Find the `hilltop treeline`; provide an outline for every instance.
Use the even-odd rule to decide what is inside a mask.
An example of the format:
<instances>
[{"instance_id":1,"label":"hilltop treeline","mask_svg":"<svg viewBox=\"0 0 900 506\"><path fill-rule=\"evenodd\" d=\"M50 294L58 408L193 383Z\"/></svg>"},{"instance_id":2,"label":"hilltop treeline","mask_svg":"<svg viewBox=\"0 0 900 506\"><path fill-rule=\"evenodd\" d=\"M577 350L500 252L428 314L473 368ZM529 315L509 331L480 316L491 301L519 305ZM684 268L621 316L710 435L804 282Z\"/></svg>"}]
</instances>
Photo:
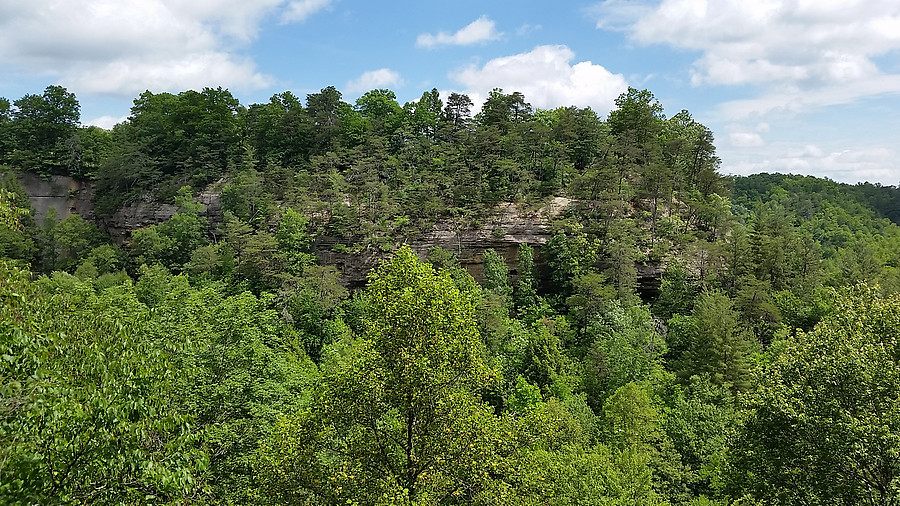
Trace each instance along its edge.
<instances>
[{"instance_id":1,"label":"hilltop treeline","mask_svg":"<svg viewBox=\"0 0 900 506\"><path fill-rule=\"evenodd\" d=\"M521 94L494 90L477 115L467 96L452 93L444 102L434 90L401 107L390 90L372 90L351 105L332 87L300 99L286 92L245 108L223 89L140 95L126 121L109 130L79 126L77 99L61 87L48 87L43 93L0 104L0 159L5 165L0 211L0 495L6 503L427 504L891 504L898 499L900 378L895 347L900 322L900 236L897 188L779 175L722 178L711 132L684 111L668 118L650 91L630 89L605 119L588 109L534 110ZM539 249L522 243L513 265L489 248L478 282L462 268L454 252L435 248L423 259L404 246L443 221L461 228L480 226L502 201L533 208L559 195L572 199L570 208L551 222L552 239ZM173 202L179 211L164 223L134 231L126 245L114 244L93 224L76 215L36 223L15 176L18 170L91 179L100 214L144 198ZM334 266L321 264L310 245L321 236L336 238L342 253L380 252L387 258L362 291L348 291ZM194 197L203 187L222 193L223 221L211 227ZM639 269L661 272L658 292L637 292ZM536 252L548 270L539 276Z\"/></svg>"}]
</instances>

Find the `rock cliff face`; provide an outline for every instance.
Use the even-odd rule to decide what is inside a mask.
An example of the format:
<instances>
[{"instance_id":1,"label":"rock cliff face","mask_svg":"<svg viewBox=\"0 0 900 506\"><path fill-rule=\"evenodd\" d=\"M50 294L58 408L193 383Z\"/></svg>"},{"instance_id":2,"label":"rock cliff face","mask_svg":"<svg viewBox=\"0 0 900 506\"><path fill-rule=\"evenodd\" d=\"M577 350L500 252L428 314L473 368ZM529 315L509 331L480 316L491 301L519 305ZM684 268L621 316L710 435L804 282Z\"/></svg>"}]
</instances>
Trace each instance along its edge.
<instances>
[{"instance_id":1,"label":"rock cliff face","mask_svg":"<svg viewBox=\"0 0 900 506\"><path fill-rule=\"evenodd\" d=\"M477 280L481 280L483 273L482 254L488 249L494 248L504 259L511 269L511 273L515 278L519 244L526 243L535 248L535 262L539 277L547 272L545 258L540 249L550 238L550 221L568 208L571 203L569 199L558 197L536 210L529 210L511 202L498 205L495 214L485 220L482 226L474 229L461 229L451 222L440 222L421 239L409 245L423 259L432 247L441 247L457 254L461 264ZM367 273L384 258L386 254L376 251L366 251L354 254L333 251L338 239L325 237L318 240L313 244L313 250L322 262L336 266L350 286L361 286L365 283Z\"/></svg>"},{"instance_id":2,"label":"rock cliff face","mask_svg":"<svg viewBox=\"0 0 900 506\"><path fill-rule=\"evenodd\" d=\"M145 200L141 200L127 205L119 209L109 217L105 217L99 220L98 226L105 231L119 244L123 244L129 240L131 233L135 230L157 224L166 221L174 215L177 210L175 205Z\"/></svg>"},{"instance_id":3,"label":"rock cliff face","mask_svg":"<svg viewBox=\"0 0 900 506\"><path fill-rule=\"evenodd\" d=\"M550 238L550 221L566 210L572 204L568 198L557 197L536 210L529 210L512 203L503 203L497 206L495 214L486 220L480 228L468 230L458 230L448 223L439 223L434 230L423 238L421 245L412 246L424 254L432 246L439 246L457 253L461 262L477 278L481 278L481 256L486 249L494 248L512 268L516 265L519 243L527 243L536 249L536 256L540 256L540 249Z\"/></svg>"},{"instance_id":4,"label":"rock cliff face","mask_svg":"<svg viewBox=\"0 0 900 506\"><path fill-rule=\"evenodd\" d=\"M482 256L485 250L493 248L505 259L515 278L519 244L526 243L534 248L536 269L539 277L546 279L549 274L542 248L551 237L550 222L571 206L571 200L561 197L556 197L539 208L531 209L512 203L503 203L497 206L494 214L485 220L480 227L464 229L452 222L440 222L419 240L409 245L423 259L432 247L440 247L456 253L463 267L479 281L483 275ZM54 176L48 181L27 172L19 175L23 186L28 193L38 221L42 221L51 207L56 208L59 220L75 213L93 221L119 244L127 243L133 231L168 220L177 210L174 205L146 200L131 203L108 217L95 217L92 201L92 184L63 176ZM320 237L312 245L313 251L323 264L335 265L339 269L346 284L352 287L360 287L365 284L368 272L387 256L384 252L373 250L354 253L335 251L335 247L341 240L331 237ZM206 206L205 216L209 220L211 232L215 230L222 218L220 184L216 183L200 193L198 200ZM645 299L658 294L659 281L664 265L638 265L639 291Z\"/></svg>"},{"instance_id":5,"label":"rock cliff face","mask_svg":"<svg viewBox=\"0 0 900 506\"><path fill-rule=\"evenodd\" d=\"M177 207L172 204L158 202L147 199L131 203L117 210L113 215L100 219L98 225L112 237L118 244L124 244L130 239L131 233L135 230L163 222L171 218L177 211ZM198 201L205 206L205 210L202 214L209 222L212 233L221 221L221 194L209 188L199 194Z\"/></svg>"},{"instance_id":6,"label":"rock cliff face","mask_svg":"<svg viewBox=\"0 0 900 506\"><path fill-rule=\"evenodd\" d=\"M568 208L571 203L569 199L558 197L537 209L527 209L514 203L504 203L497 206L496 212L475 229L462 229L451 222L438 223L432 231L410 245L423 259L431 248L437 246L457 253L462 265L478 280L482 275L482 253L492 247L506 260L511 269L515 269L519 244L524 242L535 248L535 261L539 273L545 272L545 260L539 249L550 239L550 221ZM178 210L174 205L146 199L128 204L107 217L96 217L93 208L91 183L64 176L54 176L49 180L44 180L33 174L21 172L20 179L34 208L38 224L42 221L51 207L56 208L58 219L63 219L71 214L80 214L84 219L93 221L119 244L127 243L133 231L166 221ZM366 280L367 273L385 257L385 253L376 250L350 254L332 250L340 240L322 236L313 245L313 250L322 262L335 265L341 270L344 279L350 286L362 286ZM198 200L206 206L205 214L213 230L221 221L221 194L214 190L222 184L213 184L199 195Z\"/></svg>"},{"instance_id":7,"label":"rock cliff face","mask_svg":"<svg viewBox=\"0 0 900 506\"><path fill-rule=\"evenodd\" d=\"M174 205L152 201L148 199L131 203L116 211L113 215L106 217L99 217L95 215L92 199L93 195L93 185L89 182L77 180L66 176L54 175L47 181L34 174L25 172L18 174L20 182L27 193L35 214L36 223L42 223L51 207L56 209L58 219L62 220L72 214L77 214L86 220L94 221L101 230L107 233L119 244L123 244L129 240L131 233L135 230L166 221L173 216L177 209ZM198 200L206 206L205 216L210 220L211 227L215 227L221 219L221 205L219 192L208 189L200 193Z\"/></svg>"},{"instance_id":8,"label":"rock cliff face","mask_svg":"<svg viewBox=\"0 0 900 506\"><path fill-rule=\"evenodd\" d=\"M62 220L72 214L78 214L86 220L95 220L92 199L92 186L89 182L79 181L69 177L56 175L47 180L42 179L33 173L18 173L20 182L27 193L35 213L35 219L38 224L42 223L51 208L55 208L58 219Z\"/></svg>"}]
</instances>

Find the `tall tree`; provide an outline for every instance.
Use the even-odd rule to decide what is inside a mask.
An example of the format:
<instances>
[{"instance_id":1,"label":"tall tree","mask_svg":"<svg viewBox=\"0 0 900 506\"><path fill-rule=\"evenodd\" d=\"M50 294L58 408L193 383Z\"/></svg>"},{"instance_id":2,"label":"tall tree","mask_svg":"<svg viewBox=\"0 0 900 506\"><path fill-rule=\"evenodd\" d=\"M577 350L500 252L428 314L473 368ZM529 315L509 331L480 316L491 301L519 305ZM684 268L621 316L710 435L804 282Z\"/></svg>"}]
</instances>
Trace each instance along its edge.
<instances>
[{"instance_id":1,"label":"tall tree","mask_svg":"<svg viewBox=\"0 0 900 506\"><path fill-rule=\"evenodd\" d=\"M32 170L45 174L64 171L67 156L65 143L76 133L80 117L80 105L74 94L63 87L56 85L47 86L42 95L33 95L29 94L14 102L11 114L11 128L15 144L11 162L27 170Z\"/></svg>"},{"instance_id":2,"label":"tall tree","mask_svg":"<svg viewBox=\"0 0 900 506\"><path fill-rule=\"evenodd\" d=\"M661 122L664 118L663 113L663 107L649 90L640 90L630 87L627 92L620 94L615 101L616 109L610 112L607 121L612 135L619 136L629 132L633 132L633 137L637 143L643 143L657 135L662 125Z\"/></svg>"},{"instance_id":3,"label":"tall tree","mask_svg":"<svg viewBox=\"0 0 900 506\"><path fill-rule=\"evenodd\" d=\"M721 177L717 173L720 161L716 154L713 135L711 130L695 120L687 110L682 110L667 121L664 128L665 146L665 155L673 170L673 181L676 189L683 193L692 188L698 189L704 195L725 190Z\"/></svg>"},{"instance_id":4,"label":"tall tree","mask_svg":"<svg viewBox=\"0 0 900 506\"><path fill-rule=\"evenodd\" d=\"M0 96L0 163L8 163L10 154L14 146L14 140L11 125L11 104L9 100Z\"/></svg>"},{"instance_id":5,"label":"tall tree","mask_svg":"<svg viewBox=\"0 0 900 506\"><path fill-rule=\"evenodd\" d=\"M344 502L349 499L369 503L414 504L421 500L433 505L475 487L486 463L476 457L489 446L490 422L493 416L475 393L486 384L488 371L483 361L484 350L478 335L472 294L461 293L447 273L436 273L429 264L422 264L408 247L402 248L391 261L372 273L366 297L369 308L364 338L345 344L345 350L323 366L324 374L316 398L307 412L280 427L279 436L269 441L261 468L269 483L270 491L282 500Z\"/></svg>"},{"instance_id":6,"label":"tall tree","mask_svg":"<svg viewBox=\"0 0 900 506\"><path fill-rule=\"evenodd\" d=\"M130 128L120 131L150 165L148 178L135 181L143 189L152 188L155 183L164 182L163 188L154 188L163 197L173 196L185 181L197 186L208 184L222 176L239 153L239 127L236 114L239 103L228 90L220 88L205 88L200 92L189 90L176 95L168 93L154 94L148 91L141 94L134 102L129 119ZM113 168L108 168L104 171L110 176Z\"/></svg>"},{"instance_id":7,"label":"tall tree","mask_svg":"<svg viewBox=\"0 0 900 506\"><path fill-rule=\"evenodd\" d=\"M405 109L413 130L418 134L434 139L442 113L443 104L440 98L438 90L436 88L424 93L414 104L406 104Z\"/></svg>"},{"instance_id":8,"label":"tall tree","mask_svg":"<svg viewBox=\"0 0 900 506\"><path fill-rule=\"evenodd\" d=\"M533 110L530 104L526 102L523 94L515 91L511 94L504 94L502 89L496 88L491 91L478 116L482 126L493 126L499 129L501 133L507 133L513 125L526 122L532 118Z\"/></svg>"},{"instance_id":9,"label":"tall tree","mask_svg":"<svg viewBox=\"0 0 900 506\"><path fill-rule=\"evenodd\" d=\"M512 287L509 281L509 269L504 259L493 249L487 249L483 255L484 279L484 288L500 296L508 303L512 293Z\"/></svg>"},{"instance_id":10,"label":"tall tree","mask_svg":"<svg viewBox=\"0 0 900 506\"><path fill-rule=\"evenodd\" d=\"M467 95L454 92L448 96L446 105L443 110L443 116L446 121L458 129L466 127L471 118L471 108L473 104L472 100Z\"/></svg>"},{"instance_id":11,"label":"tall tree","mask_svg":"<svg viewBox=\"0 0 900 506\"><path fill-rule=\"evenodd\" d=\"M342 94L333 86L329 86L316 93L307 95L307 110L315 126L314 135L314 148L311 154L322 154L335 148L334 144L340 132L340 121L339 114L342 102Z\"/></svg>"},{"instance_id":12,"label":"tall tree","mask_svg":"<svg viewBox=\"0 0 900 506\"><path fill-rule=\"evenodd\" d=\"M750 362L750 355L756 345L749 333L739 326L737 313L733 310L731 300L722 293L714 292L705 292L696 299L690 319L679 325L671 340L680 347L687 348L678 362L678 375L686 381L693 375L708 375L714 385L723 385L734 390L743 390L749 386Z\"/></svg>"},{"instance_id":13,"label":"tall tree","mask_svg":"<svg viewBox=\"0 0 900 506\"><path fill-rule=\"evenodd\" d=\"M375 89L367 92L356 101L356 108L368 122L370 127L376 135L389 136L399 128L405 119L404 109L397 103L395 92L385 89Z\"/></svg>"},{"instance_id":14,"label":"tall tree","mask_svg":"<svg viewBox=\"0 0 900 506\"><path fill-rule=\"evenodd\" d=\"M536 305L538 301L537 291L538 287L538 281L535 266L534 253L534 249L526 243L520 243L518 254L518 275L515 286L514 295L515 306L520 310Z\"/></svg>"},{"instance_id":15,"label":"tall tree","mask_svg":"<svg viewBox=\"0 0 900 506\"><path fill-rule=\"evenodd\" d=\"M897 344L900 325L900 299L896 295L882 299L872 288L858 287L840 295L834 312L809 333L803 333L785 343L781 352L768 364L764 364L755 372L756 386L745 397L748 417L737 438L732 442L731 485L741 492L749 492L768 502L787 504L857 504L890 505L900 501L900 372Z\"/></svg>"},{"instance_id":16,"label":"tall tree","mask_svg":"<svg viewBox=\"0 0 900 506\"><path fill-rule=\"evenodd\" d=\"M607 124L615 142L615 150L619 175L618 191L621 195L627 175L633 174L637 175L647 171L647 166L653 166L656 162L659 138L664 119L662 106L649 90L638 90L630 87L627 92L623 93L615 100L616 108L608 114ZM660 179L652 176L651 180Z\"/></svg>"},{"instance_id":17,"label":"tall tree","mask_svg":"<svg viewBox=\"0 0 900 506\"><path fill-rule=\"evenodd\" d=\"M254 104L245 109L241 109L241 116L245 134L249 142L253 147L263 167L270 162L287 167L295 166L307 158L312 148L310 137L313 133L312 119L298 98L288 91L273 95L267 104Z\"/></svg>"}]
</instances>

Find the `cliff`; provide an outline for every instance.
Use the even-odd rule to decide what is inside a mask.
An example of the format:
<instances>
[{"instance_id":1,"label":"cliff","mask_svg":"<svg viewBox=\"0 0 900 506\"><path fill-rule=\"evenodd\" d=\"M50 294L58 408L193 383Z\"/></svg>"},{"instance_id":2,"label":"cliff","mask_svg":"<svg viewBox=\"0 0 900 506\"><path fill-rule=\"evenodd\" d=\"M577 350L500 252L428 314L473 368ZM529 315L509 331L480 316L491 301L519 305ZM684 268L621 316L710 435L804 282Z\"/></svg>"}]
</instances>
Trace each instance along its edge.
<instances>
[{"instance_id":1,"label":"cliff","mask_svg":"<svg viewBox=\"0 0 900 506\"><path fill-rule=\"evenodd\" d=\"M28 196L34 211L34 216L37 223L42 223L51 208L56 210L57 218L61 220L72 214L78 214L86 220L95 220L92 198L93 187L91 183L77 180L66 176L55 175L46 180L32 173L21 172L16 175Z\"/></svg>"},{"instance_id":2,"label":"cliff","mask_svg":"<svg viewBox=\"0 0 900 506\"><path fill-rule=\"evenodd\" d=\"M432 247L441 247L457 254L461 264L476 279L481 281L483 270L482 256L485 250L493 248L503 257L512 270L511 273L515 278L519 244L526 243L535 248L535 263L539 276L547 273L546 260L540 249L551 238L550 221L568 208L572 201L562 197L556 197L539 208L530 210L513 203L503 203L497 206L494 214L486 219L480 227L464 230L451 221L440 222L419 240L412 242L409 246L423 259ZM360 286L365 283L367 274L386 255L376 250L354 253L334 251L334 246L339 242L336 238L322 237L313 244L313 250L323 263L337 266L349 286Z\"/></svg>"},{"instance_id":3,"label":"cliff","mask_svg":"<svg viewBox=\"0 0 900 506\"><path fill-rule=\"evenodd\" d=\"M95 216L93 201L93 186L91 182L78 180L67 176L55 175L46 180L32 173L21 172L16 175L28 196L33 209L36 222L41 224L52 207L56 210L58 220L62 220L72 214L77 214L86 220L92 221L118 244L125 244L133 231L165 221L172 217L177 210L174 205L146 199L131 203L119 209L110 216ZM220 221L221 215L220 193L208 188L198 196L198 201L206 206L205 214L213 227Z\"/></svg>"},{"instance_id":4,"label":"cliff","mask_svg":"<svg viewBox=\"0 0 900 506\"><path fill-rule=\"evenodd\" d=\"M124 244L130 240L131 233L135 230L163 222L171 218L177 212L177 208L174 204L164 203L146 199L133 202L119 209L110 216L98 219L98 226L112 237L119 244ZM208 219L210 226L210 232L214 232L221 220L221 193L212 189L218 182L198 194L197 200L206 207L201 215Z\"/></svg>"},{"instance_id":5,"label":"cliff","mask_svg":"<svg viewBox=\"0 0 900 506\"><path fill-rule=\"evenodd\" d=\"M477 228L463 228L451 221L440 222L421 238L410 245L423 259L432 247L440 247L456 253L463 267L478 280L482 280L483 270L482 255L486 249L494 249L505 259L515 279L519 244L526 243L534 248L536 269L539 277L546 279L549 274L542 248L551 237L550 222L571 207L572 201L563 197L555 197L536 209L513 203L502 203ZM131 203L118 210L110 216L96 217L92 203L92 187L90 183L63 176L53 176L47 181L29 173L20 173L20 180L31 201L38 223L42 221L51 207L56 208L58 220L77 213L87 220L92 220L118 244L129 242L132 231L168 220L178 209L173 205L147 199ZM321 263L337 266L347 286L360 287L365 284L368 272L387 255L376 249L353 253L335 250L335 246L344 239L320 236L311 246ZM222 218L220 180L199 194L198 199L206 208L204 215L209 220L211 232L218 226ZM645 298L656 296L663 265L638 265L639 291Z\"/></svg>"}]
</instances>

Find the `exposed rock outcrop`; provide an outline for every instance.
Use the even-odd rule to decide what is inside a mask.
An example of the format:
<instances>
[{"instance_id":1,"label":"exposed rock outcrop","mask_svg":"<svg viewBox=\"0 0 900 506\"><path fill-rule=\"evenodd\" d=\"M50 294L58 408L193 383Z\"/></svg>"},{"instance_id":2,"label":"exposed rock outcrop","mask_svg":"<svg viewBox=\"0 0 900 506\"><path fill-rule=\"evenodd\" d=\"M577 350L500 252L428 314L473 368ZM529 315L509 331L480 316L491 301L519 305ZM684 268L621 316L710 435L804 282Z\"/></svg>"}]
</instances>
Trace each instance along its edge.
<instances>
[{"instance_id":1,"label":"exposed rock outcrop","mask_svg":"<svg viewBox=\"0 0 900 506\"><path fill-rule=\"evenodd\" d=\"M536 268L539 276L546 273L546 264L540 248L551 238L550 221L570 207L571 201L563 197L556 197L537 209L528 209L521 205L513 203L503 203L497 206L495 214L485 219L481 227L465 229L451 221L438 222L432 230L409 246L423 259L432 247L440 247L456 253L463 267L478 280L482 279L483 271L482 254L488 249L494 249L503 257L512 270L513 278L517 275L515 268L517 263L519 244L526 243L534 247ZM314 251L323 263L334 265L340 269L343 277L352 286L360 286L365 283L367 273L386 255L376 250L353 253L334 251L338 239L325 237L316 241L313 246Z\"/></svg>"},{"instance_id":2,"label":"exposed rock outcrop","mask_svg":"<svg viewBox=\"0 0 900 506\"><path fill-rule=\"evenodd\" d=\"M483 275L483 252L492 248L502 256L510 267L513 278L519 274L515 271L520 243L527 243L535 249L535 267L539 277L546 278L549 274L542 248L551 237L550 222L573 205L572 201L563 197L556 197L536 209L514 203L501 203L479 227L465 228L458 222L448 221L439 222L420 239L409 245L423 259L431 248L440 247L456 253L463 267L479 281ZM54 176L46 181L31 173L20 173L20 179L31 200L38 222L42 221L51 207L56 208L58 219L62 219L74 213L93 221L119 244L126 244L134 230L164 222L173 216L177 210L176 205L144 199L124 206L110 216L96 218L92 202L92 183L77 180L64 176ZM312 245L313 251L323 264L335 265L341 272L344 282L353 288L365 285L368 272L388 255L376 248L352 253L337 246L343 239L331 237L319 237ZM198 201L206 207L204 214L210 224L210 232L214 231L222 220L220 181L211 185L199 194ZM657 295L664 264L638 265L639 291L645 299Z\"/></svg>"},{"instance_id":3,"label":"exposed rock outcrop","mask_svg":"<svg viewBox=\"0 0 900 506\"><path fill-rule=\"evenodd\" d=\"M176 205L144 200L140 200L122 207L110 216L101 219L99 224L119 245L127 242L132 232L136 230L163 222L171 218L177 210Z\"/></svg>"},{"instance_id":4,"label":"exposed rock outcrop","mask_svg":"<svg viewBox=\"0 0 900 506\"><path fill-rule=\"evenodd\" d=\"M76 180L70 177L58 175L52 176L48 179L43 179L35 174L27 172L22 172L17 174L19 181L29 197L31 204L35 211L34 216L37 223L42 223L51 208L55 208L58 219L62 220L72 214L77 214L86 220L95 220L92 198L93 185L88 182Z\"/></svg>"},{"instance_id":5,"label":"exposed rock outcrop","mask_svg":"<svg viewBox=\"0 0 900 506\"><path fill-rule=\"evenodd\" d=\"M34 211L36 223L42 223L51 207L56 209L57 219L62 220L72 214L79 214L84 220L94 221L100 229L106 232L119 244L127 242L131 234L135 230L163 222L172 217L177 210L175 205L152 200L148 198L133 202L119 209L110 216L99 217L95 215L93 203L93 183L86 181L77 180L67 176L55 175L45 180L33 173L22 172L17 174L19 180L27 194ZM212 231L221 221L221 193L214 188L221 186L218 181L200 193L197 200L206 207L203 215L209 220Z\"/></svg>"},{"instance_id":6,"label":"exposed rock outcrop","mask_svg":"<svg viewBox=\"0 0 900 506\"><path fill-rule=\"evenodd\" d=\"M663 262L655 262L657 263L639 264L636 266L638 275L638 280L637 291L641 298L646 301L654 300L659 295L661 285L662 277L667 265Z\"/></svg>"},{"instance_id":7,"label":"exposed rock outcrop","mask_svg":"<svg viewBox=\"0 0 900 506\"><path fill-rule=\"evenodd\" d=\"M98 224L104 230L119 244L123 244L129 240L132 232L136 230L163 222L171 218L178 210L174 204L157 202L147 198L129 204L119 209L110 216L101 218ZM222 218L221 201L221 193L211 186L199 193L197 200L206 207L201 215L207 218L211 232L215 230Z\"/></svg>"}]
</instances>

